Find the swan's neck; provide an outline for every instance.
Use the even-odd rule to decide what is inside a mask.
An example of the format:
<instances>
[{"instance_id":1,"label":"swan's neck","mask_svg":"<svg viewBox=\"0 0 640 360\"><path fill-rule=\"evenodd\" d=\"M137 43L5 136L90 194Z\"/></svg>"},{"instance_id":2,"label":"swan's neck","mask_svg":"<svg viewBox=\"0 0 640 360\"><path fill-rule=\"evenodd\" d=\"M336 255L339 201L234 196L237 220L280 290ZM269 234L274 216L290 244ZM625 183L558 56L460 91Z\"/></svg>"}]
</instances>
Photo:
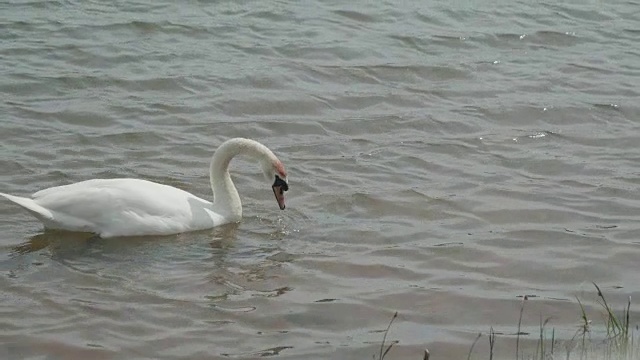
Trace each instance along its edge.
<instances>
[{"instance_id":1,"label":"swan's neck","mask_svg":"<svg viewBox=\"0 0 640 360\"><path fill-rule=\"evenodd\" d=\"M263 145L253 140L241 138L235 138L226 141L216 150L211 161L210 168L210 177L211 185L214 197L213 206L214 211L223 215L236 218L238 221L242 216L242 207L239 195L229 173L229 165L232 159L237 155L247 155L252 158L262 161L269 160L276 157L270 150Z\"/></svg>"}]
</instances>

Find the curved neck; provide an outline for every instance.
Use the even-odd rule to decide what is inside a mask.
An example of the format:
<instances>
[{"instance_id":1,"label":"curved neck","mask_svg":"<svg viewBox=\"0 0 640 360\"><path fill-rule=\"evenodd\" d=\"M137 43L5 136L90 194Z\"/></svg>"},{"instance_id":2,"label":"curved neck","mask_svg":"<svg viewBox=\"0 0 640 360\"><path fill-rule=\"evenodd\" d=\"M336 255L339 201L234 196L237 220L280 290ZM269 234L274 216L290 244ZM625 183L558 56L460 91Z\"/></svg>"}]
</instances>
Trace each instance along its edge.
<instances>
[{"instance_id":1,"label":"curved neck","mask_svg":"<svg viewBox=\"0 0 640 360\"><path fill-rule=\"evenodd\" d=\"M229 173L229 165L232 159L237 155L243 154L259 160L275 158L275 155L265 146L253 140L241 138L234 138L224 142L215 152L211 161L210 168L210 180L214 198L213 205L214 210L219 213L236 217L239 219L242 215L242 207L239 195Z\"/></svg>"}]
</instances>

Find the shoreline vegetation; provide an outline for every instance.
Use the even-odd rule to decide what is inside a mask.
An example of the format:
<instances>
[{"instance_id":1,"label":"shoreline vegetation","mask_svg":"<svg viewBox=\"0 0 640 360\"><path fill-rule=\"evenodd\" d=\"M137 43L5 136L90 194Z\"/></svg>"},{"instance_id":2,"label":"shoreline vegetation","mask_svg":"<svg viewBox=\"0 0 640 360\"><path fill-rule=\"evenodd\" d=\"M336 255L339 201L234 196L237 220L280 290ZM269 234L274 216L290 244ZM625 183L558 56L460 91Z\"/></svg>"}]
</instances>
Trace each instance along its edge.
<instances>
[{"instance_id":1,"label":"shoreline vegetation","mask_svg":"<svg viewBox=\"0 0 640 360\"><path fill-rule=\"evenodd\" d=\"M638 325L631 326L630 322L631 308L631 298L629 297L625 307L619 313L614 310L597 284L593 283L597 293L597 302L601 307L604 318L602 324L593 323L589 317L581 300L576 296L578 308L580 312L579 326L572 338L564 339L556 338L556 328L549 328L550 317L540 319L535 348L524 346L520 336L530 334L522 331L522 319L528 296L523 296L521 304L516 334L509 335L509 339L515 335L515 351L512 357L494 357L494 350L501 334L495 332L492 326L486 334L479 333L470 346L466 360L477 359L485 359L494 360L502 359L529 360L640 360L640 341ZM395 312L384 331L381 345L378 353L373 355L373 360L393 360L393 347L398 344L399 340L387 341L387 337L399 313ZM426 348L423 354L422 360L432 360L451 359L447 354L433 354ZM473 351L476 346L484 337L488 340L488 352ZM593 336L596 329L600 330L603 335Z\"/></svg>"}]
</instances>

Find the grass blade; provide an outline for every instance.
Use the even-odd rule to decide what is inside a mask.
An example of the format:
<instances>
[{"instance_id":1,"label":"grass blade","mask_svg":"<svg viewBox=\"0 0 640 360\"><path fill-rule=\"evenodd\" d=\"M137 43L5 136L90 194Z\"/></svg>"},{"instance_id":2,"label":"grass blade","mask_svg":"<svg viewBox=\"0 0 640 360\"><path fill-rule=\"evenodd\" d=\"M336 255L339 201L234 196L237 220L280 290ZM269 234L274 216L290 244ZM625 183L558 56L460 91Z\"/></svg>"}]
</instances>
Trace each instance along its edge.
<instances>
[{"instance_id":1,"label":"grass blade","mask_svg":"<svg viewBox=\"0 0 640 360\"><path fill-rule=\"evenodd\" d=\"M396 311L393 316L388 325L384 333L382 343L380 347L379 360L383 360L386 355L389 351L393 345L393 342L384 352L384 347L389 330L392 324L397 317L398 316L398 312Z\"/></svg>"}]
</instances>

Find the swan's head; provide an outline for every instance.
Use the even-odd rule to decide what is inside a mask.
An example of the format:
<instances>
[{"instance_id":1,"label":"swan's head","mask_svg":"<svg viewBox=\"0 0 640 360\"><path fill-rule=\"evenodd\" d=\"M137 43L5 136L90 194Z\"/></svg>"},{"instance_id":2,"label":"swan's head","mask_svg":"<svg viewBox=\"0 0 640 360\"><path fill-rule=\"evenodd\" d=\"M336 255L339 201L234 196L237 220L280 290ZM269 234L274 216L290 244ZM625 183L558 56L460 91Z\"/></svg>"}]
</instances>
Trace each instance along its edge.
<instances>
[{"instance_id":1,"label":"swan's head","mask_svg":"<svg viewBox=\"0 0 640 360\"><path fill-rule=\"evenodd\" d=\"M271 185L273 191L277 201L278 205L281 210L285 210L285 205L284 192L288 190L288 186L287 175L284 166L280 160L276 159L275 160L263 163L263 169L265 176Z\"/></svg>"}]
</instances>

